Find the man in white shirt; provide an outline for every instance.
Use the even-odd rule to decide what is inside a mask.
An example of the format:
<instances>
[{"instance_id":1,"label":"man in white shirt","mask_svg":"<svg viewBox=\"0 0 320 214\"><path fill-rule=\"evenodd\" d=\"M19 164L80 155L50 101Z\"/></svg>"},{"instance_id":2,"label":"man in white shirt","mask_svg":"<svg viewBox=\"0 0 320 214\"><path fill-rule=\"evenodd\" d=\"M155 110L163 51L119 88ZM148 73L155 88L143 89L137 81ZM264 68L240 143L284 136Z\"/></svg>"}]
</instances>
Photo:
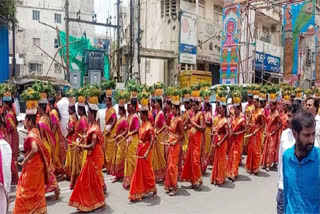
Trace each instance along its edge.
<instances>
[{"instance_id":1,"label":"man in white shirt","mask_svg":"<svg viewBox=\"0 0 320 214\"><path fill-rule=\"evenodd\" d=\"M311 113L315 118L316 123L315 132L316 130L315 142L314 146L317 147L319 147L320 145L320 115L317 114L319 106L319 102L316 98L312 97L309 97L306 101L305 108L305 110Z\"/></svg>"},{"instance_id":2,"label":"man in white shirt","mask_svg":"<svg viewBox=\"0 0 320 214\"><path fill-rule=\"evenodd\" d=\"M301 110L301 104L297 102L294 101L292 105L290 107L289 105L288 116L288 128L282 132L281 138L280 140L278 162L278 184L277 205L277 213L280 214L284 213L283 190L283 162L282 164L283 158L283 154L287 149L292 148L295 144L295 140L291 127L291 121L295 114ZM319 131L318 135L319 133L320 135L320 119L319 121L316 125L316 132ZM309 110L310 111L308 112L316 110L311 107L310 106ZM315 147L320 147L318 146L320 145L315 142ZM306 111L307 109L309 107L306 107ZM316 139L317 137L317 132L316 134ZM312 105L314 106L313 102ZM318 126L318 131L317 129Z\"/></svg>"},{"instance_id":3,"label":"man in white shirt","mask_svg":"<svg viewBox=\"0 0 320 214\"><path fill-rule=\"evenodd\" d=\"M68 110L69 106L69 101L67 97L65 97L65 93L62 89L61 91L57 93L61 93L61 98L57 103L57 107L59 111L60 115L61 119L60 117L61 127L61 131L64 137L66 137L68 133L67 126L68 128L69 114Z\"/></svg>"}]
</instances>

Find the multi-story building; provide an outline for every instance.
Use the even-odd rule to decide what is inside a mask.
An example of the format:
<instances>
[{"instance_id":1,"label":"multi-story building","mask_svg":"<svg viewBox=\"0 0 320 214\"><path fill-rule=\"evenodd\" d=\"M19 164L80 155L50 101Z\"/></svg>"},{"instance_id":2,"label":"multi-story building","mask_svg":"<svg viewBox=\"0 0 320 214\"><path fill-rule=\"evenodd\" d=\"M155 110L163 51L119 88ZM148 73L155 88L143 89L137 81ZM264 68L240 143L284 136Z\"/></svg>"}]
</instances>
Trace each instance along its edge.
<instances>
[{"instance_id":1,"label":"multi-story building","mask_svg":"<svg viewBox=\"0 0 320 214\"><path fill-rule=\"evenodd\" d=\"M140 76L141 82L151 84L160 81L169 84L176 84L179 76L179 71L188 70L195 70L212 71L214 78L218 78L220 58L220 45L222 22L222 16L223 0L199 0L198 11L196 11L196 0L165 0L161 1L155 0L141 0L140 21L141 28L143 31L141 34L141 46L143 50L140 67ZM194 16L198 13L197 29L191 29L196 31L198 43L197 50L197 64L184 64L179 62L180 19L181 13L186 13ZM125 45L129 45L130 19L130 15L129 8L123 10L122 16L124 24ZM139 69L134 68L135 72Z\"/></svg>"},{"instance_id":2,"label":"multi-story building","mask_svg":"<svg viewBox=\"0 0 320 214\"><path fill-rule=\"evenodd\" d=\"M64 79L65 75L64 71L60 65L62 61L62 57L58 54L54 63L52 59L58 51L59 45L58 34L56 28L64 32L66 28L65 19L65 0L17 0L16 18L18 22L16 29L16 57L19 70L16 72L18 76L23 76L31 74L54 77ZM69 2L69 15L72 19L77 17L77 12L80 11L81 19L91 21L94 13L94 0L73 0ZM92 44L95 34L95 30L93 25L82 24L74 22L69 22L69 31L71 36L81 37L85 32ZM12 39L10 42L10 52L12 55Z\"/></svg>"},{"instance_id":3,"label":"multi-story building","mask_svg":"<svg viewBox=\"0 0 320 214\"><path fill-rule=\"evenodd\" d=\"M158 55L144 53L141 59L140 70L140 76L141 82L151 84L158 81L164 82L167 84L173 84L177 83L180 71L187 70L210 71L212 76L212 84L219 84L220 76L220 61L221 39L221 33L223 26L223 0L164 0L160 1L156 0L141 0L140 23L142 31L141 36L141 48L150 49L154 52L158 51ZM281 9L271 9L269 10L260 10L256 12L253 20L254 26L253 34L257 44L256 48L252 49L250 55L261 54L270 58L269 62L272 64L272 59L277 61L273 63L278 65L272 67L273 70L262 64L262 66L258 63L256 76L267 78L271 75L278 77L275 73L280 73L281 69L279 64L282 58L281 41ZM197 17L196 28L191 30L196 31L197 39L197 55L195 64L185 64L179 62L179 50L181 22L180 21L182 13ZM124 25L125 45L129 45L130 13L128 7L122 17L124 20ZM241 42L240 46L245 43L245 38L240 38ZM134 64L134 69L137 73L137 64ZM252 57L248 57L249 60L253 62ZM134 21L138 20L135 14ZM171 51L173 58L170 53L164 51ZM198 2L198 7L195 3ZM134 27L135 31L138 28Z\"/></svg>"}]
</instances>

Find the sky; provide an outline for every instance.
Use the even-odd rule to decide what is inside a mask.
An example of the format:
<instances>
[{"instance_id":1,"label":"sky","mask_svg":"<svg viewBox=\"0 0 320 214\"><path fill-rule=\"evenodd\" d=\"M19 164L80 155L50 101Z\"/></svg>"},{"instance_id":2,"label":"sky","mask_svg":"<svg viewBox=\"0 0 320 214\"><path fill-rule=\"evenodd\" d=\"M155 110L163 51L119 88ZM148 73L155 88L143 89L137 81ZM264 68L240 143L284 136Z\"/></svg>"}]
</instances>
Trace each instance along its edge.
<instances>
[{"instance_id":1,"label":"sky","mask_svg":"<svg viewBox=\"0 0 320 214\"><path fill-rule=\"evenodd\" d=\"M116 4L117 0L94 0L95 5L95 12L97 15L97 21L105 23L108 15L109 13L109 16L112 16L112 24L115 24L116 26ZM110 30L111 32L112 37L114 34L113 30L109 29L104 28L106 27L96 26L96 33L99 34L105 35L106 33L106 31L107 29L110 35ZM125 5L128 4L129 0L121 0L121 5Z\"/></svg>"}]
</instances>

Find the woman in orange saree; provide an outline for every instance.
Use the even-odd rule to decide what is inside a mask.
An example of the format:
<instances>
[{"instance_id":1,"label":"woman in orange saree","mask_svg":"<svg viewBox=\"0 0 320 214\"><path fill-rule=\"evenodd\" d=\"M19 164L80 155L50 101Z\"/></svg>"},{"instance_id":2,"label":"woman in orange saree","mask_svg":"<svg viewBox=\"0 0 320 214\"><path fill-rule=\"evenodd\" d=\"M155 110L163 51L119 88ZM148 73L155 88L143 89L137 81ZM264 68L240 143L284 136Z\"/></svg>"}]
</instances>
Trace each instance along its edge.
<instances>
[{"instance_id":1,"label":"woman in orange saree","mask_svg":"<svg viewBox=\"0 0 320 214\"><path fill-rule=\"evenodd\" d=\"M43 142L46 149L49 154L50 160L48 165L49 177L48 183L45 188L46 193L49 192L55 192L55 199L59 199L58 198L60 194L60 191L56 177L54 173L55 171L55 167L54 163L55 161L54 150L56 142L53 133L51 132L51 128L49 116L45 113L46 109L47 103L39 103L38 110L40 117L38 124L40 132L41 139Z\"/></svg>"},{"instance_id":2,"label":"woman in orange saree","mask_svg":"<svg viewBox=\"0 0 320 214\"><path fill-rule=\"evenodd\" d=\"M115 147L115 140L114 142L113 137L115 134L116 128L115 130L115 125L117 121L117 117L116 112L112 105L112 98L110 97L106 97L106 103L107 107L105 115L105 129L104 133L105 139L105 147L106 163L106 167L107 173L110 173L111 166L112 164L112 160L114 155Z\"/></svg>"},{"instance_id":3,"label":"woman in orange saree","mask_svg":"<svg viewBox=\"0 0 320 214\"><path fill-rule=\"evenodd\" d=\"M202 174L203 173L205 173L208 165L208 159L210 151L210 147L212 142L211 134L212 126L212 120L211 105L209 102L205 102L204 105L205 116L204 114L206 125L205 131L204 146L202 150L201 161Z\"/></svg>"},{"instance_id":4,"label":"woman in orange saree","mask_svg":"<svg viewBox=\"0 0 320 214\"><path fill-rule=\"evenodd\" d=\"M170 196L173 196L177 194L178 186L179 169L181 166L182 152L181 154L182 141L184 137L183 121L181 117L180 116L180 108L179 101L172 101L173 106L172 111L173 117L170 124L169 131L168 153L167 168L165 180L164 184L164 188Z\"/></svg>"},{"instance_id":5,"label":"woman in orange saree","mask_svg":"<svg viewBox=\"0 0 320 214\"><path fill-rule=\"evenodd\" d=\"M148 120L148 106L145 107L141 107L140 115L142 122L142 124L139 130L139 142L136 154L136 166L132 177L129 194L129 198L131 202L134 202L142 199L143 196L153 191L153 197L155 197L157 193L155 178L152 166L153 151L154 135L154 129L151 124Z\"/></svg>"},{"instance_id":6,"label":"woman in orange saree","mask_svg":"<svg viewBox=\"0 0 320 214\"><path fill-rule=\"evenodd\" d=\"M67 141L68 146L67 149L66 160L64 168L65 173L69 180L71 179L72 173L73 168L72 163L75 157L76 153L76 147L71 143L76 141L75 132L75 127L77 123L78 118L77 117L75 106L76 105L70 105L70 102L69 104L69 110L68 108L69 114L68 130ZM70 182L70 187L72 190L73 186Z\"/></svg>"},{"instance_id":7,"label":"woman in orange saree","mask_svg":"<svg viewBox=\"0 0 320 214\"><path fill-rule=\"evenodd\" d=\"M156 103L155 105L158 113L157 114L155 120L155 129L156 137L155 142L153 146L153 159L152 163L156 181L157 182L163 181L165 177L166 169L165 151L163 143L165 139L165 135L164 137L166 127L165 120L165 116L162 110L162 100L160 96L158 99L157 97Z\"/></svg>"},{"instance_id":8,"label":"woman in orange saree","mask_svg":"<svg viewBox=\"0 0 320 214\"><path fill-rule=\"evenodd\" d=\"M66 149L64 137L61 132L60 117L58 111L54 106L55 102L55 98L51 98L49 101L51 111L50 112L49 116L50 116L52 132L55 137L56 141L54 152L56 162L55 163L55 172L57 176L58 174L60 179L65 174L64 169L64 164L66 156Z\"/></svg>"},{"instance_id":9,"label":"woman in orange saree","mask_svg":"<svg viewBox=\"0 0 320 214\"><path fill-rule=\"evenodd\" d=\"M116 142L115 145L115 149L111 167L110 174L115 176L115 178L114 182L124 177L124 165L125 161L126 143L126 138L123 136L126 136L128 131L128 120L127 122L125 107L119 104L119 113L120 117L115 126L115 128L116 132L112 139Z\"/></svg>"},{"instance_id":10,"label":"woman in orange saree","mask_svg":"<svg viewBox=\"0 0 320 214\"><path fill-rule=\"evenodd\" d=\"M130 103L128 105L128 113L129 111L128 119L128 123L129 125L128 130L127 141L125 159L124 173L123 188L128 189L130 186L132 176L135 168L136 160L133 156L137 154L136 153L139 141L138 133L139 131L139 118L135 111L135 107L137 103L137 99L136 98L132 98Z\"/></svg>"},{"instance_id":11,"label":"woman in orange saree","mask_svg":"<svg viewBox=\"0 0 320 214\"><path fill-rule=\"evenodd\" d=\"M27 113L25 120L25 124L28 130L28 135L24 143L24 150L26 153L25 158L21 164L22 168L22 172L19 181L16 193L16 199L13 214L32 213L47 213L46 201L45 196L45 186L48 182L49 178L48 171L47 167L50 161L50 156L43 143L41 140L39 131L36 126L36 108L32 115Z\"/></svg>"},{"instance_id":12,"label":"woman in orange saree","mask_svg":"<svg viewBox=\"0 0 320 214\"><path fill-rule=\"evenodd\" d=\"M202 189L203 182L202 181L202 177L200 160L201 156L201 150L203 134L205 130L205 121L203 113L200 111L200 103L199 105L200 98L197 97L193 100L192 104L194 115L190 120L189 118L189 123L191 124L191 128L189 133L187 154L182 172L181 177L181 182L191 182L193 188L198 189Z\"/></svg>"},{"instance_id":13,"label":"woman in orange saree","mask_svg":"<svg viewBox=\"0 0 320 214\"><path fill-rule=\"evenodd\" d=\"M13 110L13 101L12 97L4 97L4 108L6 112L5 118L6 126L6 139L9 144L10 144L12 151L11 174L12 172L12 184L15 185L17 184L19 178L18 177L18 172L16 164L19 154L19 137L17 129L17 121L16 116Z\"/></svg>"},{"instance_id":14,"label":"woman in orange saree","mask_svg":"<svg viewBox=\"0 0 320 214\"><path fill-rule=\"evenodd\" d=\"M83 167L75 185L69 201L69 206L76 207L79 211L86 212L90 212L101 207L105 206L105 199L103 187L104 186L103 181L102 168L104 163L105 157L103 149L104 141L104 137L96 120L97 110L98 112L98 106L92 106L92 103L89 108L89 113L88 117L90 122L90 127L87 135L85 139L87 144L77 144L80 148L88 150L86 161L84 167Z\"/></svg>"},{"instance_id":15,"label":"woman in orange saree","mask_svg":"<svg viewBox=\"0 0 320 214\"><path fill-rule=\"evenodd\" d=\"M236 178L238 175L238 171L241 160L242 155L241 154L243 144L244 136L246 132L246 121L244 115L242 115L241 110L241 102L237 104L234 100L233 110L234 108L234 115L231 119L230 136L231 134L231 145L228 157L227 169L227 173L228 179L234 182Z\"/></svg>"},{"instance_id":16,"label":"woman in orange saree","mask_svg":"<svg viewBox=\"0 0 320 214\"><path fill-rule=\"evenodd\" d=\"M259 97L255 97L258 95L255 95L253 102L254 106L254 110L253 111L248 125L248 129L250 134L247 135L248 141L248 147L246 165L246 169L248 173L252 174L258 174L260 165L261 157L262 136L264 129L265 125L264 118L264 109L260 108L259 105Z\"/></svg>"},{"instance_id":17,"label":"woman in orange saree","mask_svg":"<svg viewBox=\"0 0 320 214\"><path fill-rule=\"evenodd\" d=\"M267 169L265 170L269 172L271 167L276 165L277 161L278 151L277 152L279 145L280 141L282 124L280 116L277 110L276 111L277 101L275 100L270 100L269 107L271 112L269 116L269 117L266 118L266 127L265 132L264 145L262 154L262 158L261 165L263 169Z\"/></svg>"},{"instance_id":18,"label":"woman in orange saree","mask_svg":"<svg viewBox=\"0 0 320 214\"><path fill-rule=\"evenodd\" d=\"M230 131L229 130L228 121L226 117L227 112L227 108L226 103L220 102L220 103L218 111L220 115L220 117L217 122L216 126L214 127L212 133L213 131L214 138L212 146L216 147L215 148L213 161L213 165L211 179L211 183L215 185L222 185L225 181L227 173L227 155L228 139Z\"/></svg>"}]
</instances>

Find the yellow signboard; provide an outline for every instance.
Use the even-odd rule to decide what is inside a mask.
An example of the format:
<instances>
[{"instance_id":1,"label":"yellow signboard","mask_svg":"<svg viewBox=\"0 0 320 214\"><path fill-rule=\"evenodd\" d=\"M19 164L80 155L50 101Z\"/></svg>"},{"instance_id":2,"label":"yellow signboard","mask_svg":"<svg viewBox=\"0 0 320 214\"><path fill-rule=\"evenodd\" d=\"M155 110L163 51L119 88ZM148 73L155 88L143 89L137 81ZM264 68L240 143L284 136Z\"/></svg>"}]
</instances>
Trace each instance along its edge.
<instances>
[{"instance_id":1,"label":"yellow signboard","mask_svg":"<svg viewBox=\"0 0 320 214\"><path fill-rule=\"evenodd\" d=\"M201 71L182 71L180 74L180 88L186 87L190 87L194 82L203 83L208 83L212 84L212 77L211 72Z\"/></svg>"}]
</instances>

